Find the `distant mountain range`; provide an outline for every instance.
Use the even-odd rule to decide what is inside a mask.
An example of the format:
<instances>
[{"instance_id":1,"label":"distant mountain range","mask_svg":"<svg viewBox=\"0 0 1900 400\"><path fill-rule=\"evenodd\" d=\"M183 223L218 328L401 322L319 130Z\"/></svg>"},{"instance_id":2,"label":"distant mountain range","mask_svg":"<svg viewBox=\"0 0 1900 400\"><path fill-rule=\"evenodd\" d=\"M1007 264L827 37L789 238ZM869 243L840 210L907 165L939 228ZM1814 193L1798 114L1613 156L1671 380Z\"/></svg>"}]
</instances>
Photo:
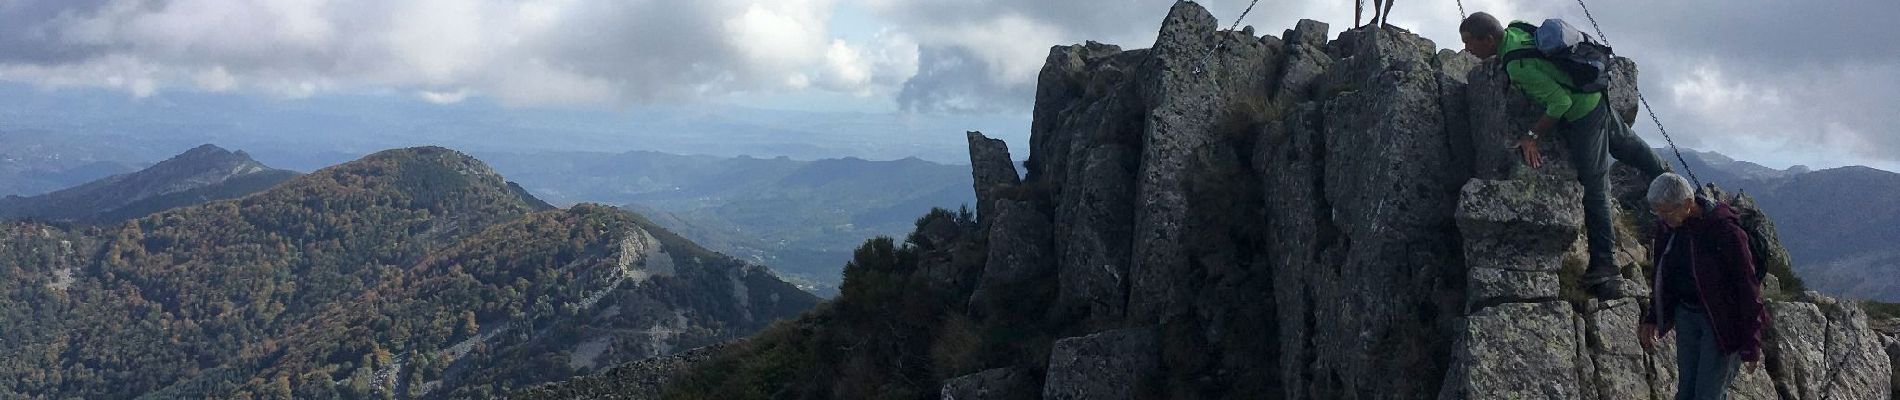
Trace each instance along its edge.
<instances>
[{"instance_id":1,"label":"distant mountain range","mask_svg":"<svg viewBox=\"0 0 1900 400\"><path fill-rule=\"evenodd\" d=\"M398 93L342 94L289 101L265 101L251 96L167 90L139 100L115 91L50 90L13 82L0 82L0 136L8 132L47 132L69 140L88 141L97 147L126 147L148 163L205 142L247 151L260 161L278 168L308 171L347 161L381 149L426 145L444 146L484 156L498 152L620 152L640 150L733 157L746 154L762 157L786 156L806 160L849 156L882 160L914 156L937 162L964 163L961 131L978 129L1026 146L1028 115L966 115L898 112L796 111L713 104L674 106L644 105L604 108L564 108L512 107L479 97L455 104L432 104ZM1 142L0 153L15 153Z\"/></svg>"},{"instance_id":2,"label":"distant mountain range","mask_svg":"<svg viewBox=\"0 0 1900 400\"><path fill-rule=\"evenodd\" d=\"M1725 188L1738 189L1752 196L1775 221L1783 244L1791 254L1795 271L1810 288L1835 296L1900 302L1900 173L1859 166L1814 170L1799 166L1778 170L1743 161L1737 161L1716 152L1684 152L1684 158L1703 182L1714 182ZM1673 155L1666 149L1657 149L1658 154L1674 162Z\"/></svg>"},{"instance_id":3,"label":"distant mountain range","mask_svg":"<svg viewBox=\"0 0 1900 400\"><path fill-rule=\"evenodd\" d=\"M8 196L0 199L0 218L29 218L48 221L66 221L92 223L109 223L140 217L159 211L217 200L239 197L260 191L297 176L296 172L270 168L252 159L243 151L234 152L208 144L193 149L140 171L109 176L70 188L30 197Z\"/></svg>"},{"instance_id":4,"label":"distant mountain range","mask_svg":"<svg viewBox=\"0 0 1900 400\"><path fill-rule=\"evenodd\" d=\"M112 225L54 224L31 221L0 222L0 354L0 398L488 398L502 392L742 336L815 305L818 299L780 280L762 266L708 251L633 213L592 203L555 210L477 160L449 149L426 147L386 151L296 177L243 197L178 207ZM204 147L145 171L110 181L111 193L166 193L167 182L200 182L164 172L197 159L240 160L242 155ZM238 170L258 170L253 163L237 162Z\"/></svg>"},{"instance_id":5,"label":"distant mountain range","mask_svg":"<svg viewBox=\"0 0 1900 400\"><path fill-rule=\"evenodd\" d=\"M651 152L619 153L582 153L482 154L500 171L519 180L530 192L558 204L584 201L619 204L653 218L657 223L716 250L770 266L799 282L801 286L824 295L834 292L853 249L872 236L899 236L911 230L917 217L935 207L954 209L974 202L968 166L942 164L911 158L883 162L849 158L807 161L779 158L688 156Z\"/></svg>"},{"instance_id":6,"label":"distant mountain range","mask_svg":"<svg viewBox=\"0 0 1900 400\"><path fill-rule=\"evenodd\" d=\"M692 156L640 151L621 153L583 152L482 153L496 168L526 185L536 196L564 205L586 202L617 204L651 217L654 222L720 252L773 267L808 291L828 295L835 292L840 279L839 272L855 247L875 235L897 236L909 231L916 217L934 207L953 209L972 202L970 176L965 166L935 163L915 158L885 161L850 158L811 160L775 158ZM264 190L297 174L292 171L270 168L244 152L204 144L139 171L120 170L137 161L88 163L113 174L69 184L47 194L0 196L0 219L27 219L88 224L112 224L171 208L237 197ZM141 154L113 148L74 148L52 136L17 136L20 143L39 143L37 149L61 149L35 165L49 165L50 159L71 159L80 153L96 159L108 154L135 161ZM72 180L65 176L92 176L73 172L49 172L45 168L24 170L12 177L0 176L0 183L29 186Z\"/></svg>"},{"instance_id":7,"label":"distant mountain range","mask_svg":"<svg viewBox=\"0 0 1900 400\"><path fill-rule=\"evenodd\" d=\"M83 139L39 131L18 131L0 130L0 198L9 195L31 196L66 188L108 176L136 171L142 167L138 161L146 157L133 149L120 145L117 141L100 138ZM162 157L166 154L159 154L152 157Z\"/></svg>"},{"instance_id":8,"label":"distant mountain range","mask_svg":"<svg viewBox=\"0 0 1900 400\"><path fill-rule=\"evenodd\" d=\"M622 205L650 217L655 223L713 249L774 268L809 291L827 295L834 293L842 266L858 243L877 235L898 236L909 230L915 217L933 207L953 208L973 202L967 167L911 159L876 161L851 158L808 161L779 158L689 156L652 152L541 152L483 154L483 158L524 184L528 191L559 204L590 202ZM1900 242L1900 174L1866 167L1775 169L1709 152L1688 151L1683 154L1701 179L1750 194L1775 218L1798 271L1812 288L1843 297L1900 301L1900 250L1891 244ZM132 156L102 156L127 150L19 134L0 136L23 152L0 158L0 186L35 187L105 173L109 175L37 196L0 198L0 217L110 224L174 207L243 196L290 178L295 172L269 168L240 152L205 144L140 171L123 171L138 162ZM1666 160L1675 161L1667 149L1656 149Z\"/></svg>"}]
</instances>

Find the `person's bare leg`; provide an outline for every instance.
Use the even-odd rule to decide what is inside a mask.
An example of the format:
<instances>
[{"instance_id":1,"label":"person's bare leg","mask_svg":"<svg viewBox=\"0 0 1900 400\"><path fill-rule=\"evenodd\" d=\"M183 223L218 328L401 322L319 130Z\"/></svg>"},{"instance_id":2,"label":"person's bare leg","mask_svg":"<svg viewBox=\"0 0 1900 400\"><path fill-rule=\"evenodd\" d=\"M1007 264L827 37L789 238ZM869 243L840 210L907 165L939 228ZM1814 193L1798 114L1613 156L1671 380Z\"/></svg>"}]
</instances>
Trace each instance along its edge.
<instances>
[{"instance_id":1,"label":"person's bare leg","mask_svg":"<svg viewBox=\"0 0 1900 400\"><path fill-rule=\"evenodd\" d=\"M1364 0L1355 0L1355 9L1354 28L1359 27L1362 20L1362 16L1363 10Z\"/></svg>"},{"instance_id":2,"label":"person's bare leg","mask_svg":"<svg viewBox=\"0 0 1900 400\"><path fill-rule=\"evenodd\" d=\"M1379 21L1382 27L1389 27L1389 18L1392 5L1397 0L1383 0L1384 4L1384 11L1380 14Z\"/></svg>"},{"instance_id":3,"label":"person's bare leg","mask_svg":"<svg viewBox=\"0 0 1900 400\"><path fill-rule=\"evenodd\" d=\"M1384 0L1373 0L1372 17L1367 26L1378 25L1381 23L1380 12Z\"/></svg>"}]
</instances>

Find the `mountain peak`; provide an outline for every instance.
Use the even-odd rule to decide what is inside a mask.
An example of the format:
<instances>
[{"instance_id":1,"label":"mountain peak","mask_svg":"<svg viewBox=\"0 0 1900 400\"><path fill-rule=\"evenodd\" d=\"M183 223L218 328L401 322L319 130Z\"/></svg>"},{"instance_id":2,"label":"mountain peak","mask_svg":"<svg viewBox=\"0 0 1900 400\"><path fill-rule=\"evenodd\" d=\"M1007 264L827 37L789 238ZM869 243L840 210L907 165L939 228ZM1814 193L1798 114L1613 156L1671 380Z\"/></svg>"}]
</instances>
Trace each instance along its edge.
<instances>
[{"instance_id":1,"label":"mountain peak","mask_svg":"<svg viewBox=\"0 0 1900 400\"><path fill-rule=\"evenodd\" d=\"M107 177L78 186L30 198L15 199L0 205L0 216L22 216L46 219L92 222L109 222L137 217L161 210L220 199L241 197L264 189L295 176L294 172L274 169L256 161L242 151L234 152L209 143L191 149L139 171Z\"/></svg>"},{"instance_id":2,"label":"mountain peak","mask_svg":"<svg viewBox=\"0 0 1900 400\"><path fill-rule=\"evenodd\" d=\"M207 143L188 150L175 157L198 157L208 155L219 155L232 153L231 151L215 145Z\"/></svg>"},{"instance_id":3,"label":"mountain peak","mask_svg":"<svg viewBox=\"0 0 1900 400\"><path fill-rule=\"evenodd\" d=\"M339 165L339 167L362 163L391 162L404 163L420 162L450 168L457 173L465 175L487 176L499 179L500 175L483 162L470 155L455 150L437 146L420 146L385 150L370 154L359 160Z\"/></svg>"},{"instance_id":4,"label":"mountain peak","mask_svg":"<svg viewBox=\"0 0 1900 400\"><path fill-rule=\"evenodd\" d=\"M234 166L241 165L255 169L263 169L268 168L252 159L249 154L242 151L233 151L211 144L203 144L176 155L155 165L155 169L158 165L174 164L209 165L215 164L230 165Z\"/></svg>"},{"instance_id":5,"label":"mountain peak","mask_svg":"<svg viewBox=\"0 0 1900 400\"><path fill-rule=\"evenodd\" d=\"M286 184L296 196L309 191L330 191L339 186L352 190L383 192L408 200L410 206L422 208L458 208L466 206L492 207L499 202L525 211L552 209L551 205L533 196L495 171L482 161L459 151L436 146L423 146L379 151L359 159L323 169Z\"/></svg>"}]
</instances>

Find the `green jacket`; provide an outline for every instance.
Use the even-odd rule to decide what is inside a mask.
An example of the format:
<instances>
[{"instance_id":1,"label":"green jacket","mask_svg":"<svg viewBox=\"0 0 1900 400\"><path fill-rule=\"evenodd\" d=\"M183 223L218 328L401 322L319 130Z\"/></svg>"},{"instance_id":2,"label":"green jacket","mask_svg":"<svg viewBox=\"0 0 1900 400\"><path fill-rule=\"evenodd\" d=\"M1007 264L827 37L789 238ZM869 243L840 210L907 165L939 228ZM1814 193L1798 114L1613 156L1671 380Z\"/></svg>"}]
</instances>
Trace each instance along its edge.
<instances>
[{"instance_id":1,"label":"green jacket","mask_svg":"<svg viewBox=\"0 0 1900 400\"><path fill-rule=\"evenodd\" d=\"M1522 58L1506 65L1506 72L1513 84L1546 108L1546 116L1560 117L1565 121L1574 121L1586 115L1597 107L1602 98L1602 93L1577 93L1567 88L1575 86L1568 75L1560 70L1550 61L1540 58ZM1530 33L1516 28L1506 28L1497 54L1502 55L1518 49L1535 49L1534 38Z\"/></svg>"}]
</instances>

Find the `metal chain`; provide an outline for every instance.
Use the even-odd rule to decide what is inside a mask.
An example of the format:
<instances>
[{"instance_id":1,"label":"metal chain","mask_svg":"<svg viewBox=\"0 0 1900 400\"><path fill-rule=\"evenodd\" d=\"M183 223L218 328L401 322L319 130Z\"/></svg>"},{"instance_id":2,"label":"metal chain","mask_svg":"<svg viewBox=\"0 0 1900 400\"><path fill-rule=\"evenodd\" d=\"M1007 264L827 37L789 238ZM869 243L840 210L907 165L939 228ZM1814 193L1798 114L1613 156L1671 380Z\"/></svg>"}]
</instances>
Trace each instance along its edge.
<instances>
[{"instance_id":1,"label":"metal chain","mask_svg":"<svg viewBox=\"0 0 1900 400\"><path fill-rule=\"evenodd\" d=\"M1225 41L1220 40L1216 36L1216 45L1205 54L1192 72L1193 74L1198 75L1206 71L1208 63L1212 56L1224 46ZM1252 0L1248 6L1239 15L1230 26L1228 31L1232 31L1238 28L1240 24L1257 4L1259 0Z\"/></svg>"},{"instance_id":2,"label":"metal chain","mask_svg":"<svg viewBox=\"0 0 1900 400\"><path fill-rule=\"evenodd\" d=\"M1653 109L1639 90L1636 91L1639 101L1659 130L1672 150L1678 161L1684 166L1684 172L1688 174L1697 187L1701 187L1702 184L1694 173L1684 158L1681 152L1656 115Z\"/></svg>"},{"instance_id":3,"label":"metal chain","mask_svg":"<svg viewBox=\"0 0 1900 400\"><path fill-rule=\"evenodd\" d=\"M1234 21L1230 26L1229 31L1234 30L1238 28L1241 22L1250 12L1257 4L1258 0L1253 0Z\"/></svg>"},{"instance_id":4,"label":"metal chain","mask_svg":"<svg viewBox=\"0 0 1900 400\"><path fill-rule=\"evenodd\" d=\"M1462 5L1462 0L1456 0L1457 5L1460 16L1461 21L1467 17L1466 12Z\"/></svg>"},{"instance_id":5,"label":"metal chain","mask_svg":"<svg viewBox=\"0 0 1900 400\"><path fill-rule=\"evenodd\" d=\"M1632 85L1632 89L1636 94L1641 105L1664 138L1674 154L1683 167L1683 171L1688 174L1691 180L1695 183L1696 187L1701 188L1702 184L1694 173L1662 123L1640 90L1640 85ZM1583 0L1576 0L1597 35L1597 39L1607 47L1612 47L1592 14Z\"/></svg>"},{"instance_id":6,"label":"metal chain","mask_svg":"<svg viewBox=\"0 0 1900 400\"><path fill-rule=\"evenodd\" d=\"M1584 0L1577 0L1580 7L1591 24L1597 34L1597 38L1606 46L1610 46L1606 36L1604 36L1600 27L1584 2Z\"/></svg>"}]
</instances>

